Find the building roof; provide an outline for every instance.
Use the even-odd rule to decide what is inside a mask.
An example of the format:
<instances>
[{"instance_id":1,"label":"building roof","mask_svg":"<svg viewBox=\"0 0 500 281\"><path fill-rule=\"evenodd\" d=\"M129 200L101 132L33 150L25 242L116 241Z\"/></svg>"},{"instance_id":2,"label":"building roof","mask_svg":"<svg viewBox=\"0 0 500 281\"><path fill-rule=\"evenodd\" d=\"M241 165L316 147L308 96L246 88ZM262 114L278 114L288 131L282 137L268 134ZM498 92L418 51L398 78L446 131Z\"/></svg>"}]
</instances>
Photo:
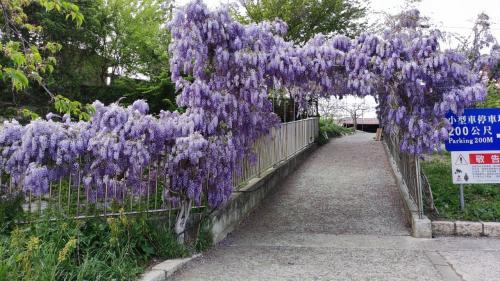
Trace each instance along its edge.
<instances>
[{"instance_id":1,"label":"building roof","mask_svg":"<svg viewBox=\"0 0 500 281\"><path fill-rule=\"evenodd\" d=\"M357 124L360 125L379 125L379 120L376 118L357 118ZM353 123L353 122L352 118L342 118L339 123L348 125L352 125Z\"/></svg>"}]
</instances>

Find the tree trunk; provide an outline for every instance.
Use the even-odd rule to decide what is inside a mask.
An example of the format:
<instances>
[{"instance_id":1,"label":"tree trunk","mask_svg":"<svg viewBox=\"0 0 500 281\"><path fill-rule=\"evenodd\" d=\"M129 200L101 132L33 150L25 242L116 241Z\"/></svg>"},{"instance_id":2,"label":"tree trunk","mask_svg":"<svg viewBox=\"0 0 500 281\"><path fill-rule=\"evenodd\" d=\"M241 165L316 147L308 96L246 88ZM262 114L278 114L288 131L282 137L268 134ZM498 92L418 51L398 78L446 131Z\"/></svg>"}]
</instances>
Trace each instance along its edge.
<instances>
[{"instance_id":1,"label":"tree trunk","mask_svg":"<svg viewBox=\"0 0 500 281\"><path fill-rule=\"evenodd\" d=\"M357 129L357 118L356 114L354 114L350 117L352 117L353 123L353 127L356 133Z\"/></svg>"},{"instance_id":2,"label":"tree trunk","mask_svg":"<svg viewBox=\"0 0 500 281\"><path fill-rule=\"evenodd\" d=\"M192 200L188 199L190 200L183 200L180 207L179 211L177 215L176 221L174 229L175 233L177 236L177 240L179 244L184 244L185 235L184 234L187 222L188 221L192 205Z\"/></svg>"}]
</instances>

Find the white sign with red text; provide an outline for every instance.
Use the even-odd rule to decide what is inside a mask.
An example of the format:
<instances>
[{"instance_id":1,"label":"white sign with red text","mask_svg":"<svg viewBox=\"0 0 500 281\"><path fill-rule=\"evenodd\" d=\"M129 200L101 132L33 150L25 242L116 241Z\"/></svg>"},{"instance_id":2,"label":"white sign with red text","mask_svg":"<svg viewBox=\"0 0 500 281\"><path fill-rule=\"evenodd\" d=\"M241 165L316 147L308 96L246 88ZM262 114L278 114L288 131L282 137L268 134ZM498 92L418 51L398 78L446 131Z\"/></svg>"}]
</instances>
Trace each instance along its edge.
<instances>
[{"instance_id":1,"label":"white sign with red text","mask_svg":"<svg viewBox=\"0 0 500 281\"><path fill-rule=\"evenodd\" d=\"M500 183L500 151L451 151L452 169L453 184L463 184L486 183Z\"/></svg>"}]
</instances>

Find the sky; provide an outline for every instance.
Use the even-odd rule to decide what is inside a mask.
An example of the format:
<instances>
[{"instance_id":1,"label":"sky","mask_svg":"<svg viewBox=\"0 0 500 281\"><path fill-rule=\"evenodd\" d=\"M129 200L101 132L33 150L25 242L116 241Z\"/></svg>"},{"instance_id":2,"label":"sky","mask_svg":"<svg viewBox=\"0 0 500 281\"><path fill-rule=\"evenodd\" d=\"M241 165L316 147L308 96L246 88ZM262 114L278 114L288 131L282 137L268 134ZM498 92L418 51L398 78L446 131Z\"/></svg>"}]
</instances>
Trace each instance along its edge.
<instances>
[{"instance_id":1,"label":"sky","mask_svg":"<svg viewBox=\"0 0 500 281\"><path fill-rule=\"evenodd\" d=\"M490 16L492 34L500 41L500 0L424 0L414 5L420 10L421 14L430 18L431 24L444 32L457 34L461 36L469 36L476 18L479 13L484 12ZM380 19L380 12L396 13L404 8L405 0L370 0L370 10L368 20L373 23ZM203 0L211 10L235 2L235 0ZM452 40L441 44L445 48L456 46L456 41ZM182 5L187 3L191 0L175 0L176 4ZM367 103L374 106L375 102L373 98L367 97ZM366 117L376 117L375 110L367 113Z\"/></svg>"},{"instance_id":2,"label":"sky","mask_svg":"<svg viewBox=\"0 0 500 281\"><path fill-rule=\"evenodd\" d=\"M494 35L500 39L500 0L423 0L419 3L416 3L416 7L420 10L422 14L431 18L431 22L444 31L458 33L464 35L469 33L473 25L474 20L479 13L485 12L490 16L492 23L492 30ZM404 0L370 0L371 13L384 12L395 13L401 10L404 5ZM212 9L227 5L227 3L233 3L237 0L204 0L208 7ZM191 0L175 0L176 3L181 5L189 2Z\"/></svg>"},{"instance_id":3,"label":"sky","mask_svg":"<svg viewBox=\"0 0 500 281\"><path fill-rule=\"evenodd\" d=\"M420 10L421 14L430 18L431 23L441 30L446 32L459 34L463 36L469 36L475 20L479 13L484 12L490 16L492 33L496 38L500 39L500 0L423 0L415 6ZM374 12L385 11L391 13L397 13L404 5L402 0L371 0L371 7Z\"/></svg>"}]
</instances>

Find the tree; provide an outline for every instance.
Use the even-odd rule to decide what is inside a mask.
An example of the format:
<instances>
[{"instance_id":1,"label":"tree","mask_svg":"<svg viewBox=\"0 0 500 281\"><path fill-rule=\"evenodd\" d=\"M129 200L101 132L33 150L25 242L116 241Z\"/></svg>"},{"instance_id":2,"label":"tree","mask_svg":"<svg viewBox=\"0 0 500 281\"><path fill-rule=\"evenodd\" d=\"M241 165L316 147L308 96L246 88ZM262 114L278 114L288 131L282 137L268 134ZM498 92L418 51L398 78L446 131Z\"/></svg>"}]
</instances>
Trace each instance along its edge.
<instances>
[{"instance_id":1,"label":"tree","mask_svg":"<svg viewBox=\"0 0 500 281\"><path fill-rule=\"evenodd\" d=\"M329 98L324 98L320 100L319 107L320 115L332 119L340 119L349 116L353 121L354 128L357 128L357 121L363 113L373 109L373 107L367 104L365 98L355 97L351 99L343 98L345 99L340 99L336 97L332 96Z\"/></svg>"},{"instance_id":2,"label":"tree","mask_svg":"<svg viewBox=\"0 0 500 281\"><path fill-rule=\"evenodd\" d=\"M168 20L170 14L169 7L163 5L163 1L153 0L112 0L108 1L100 0L91 0L82 5L82 12L87 18L79 32L62 22L60 17L55 15L47 19L40 19L46 27L46 38L59 42L62 46L60 56L61 66L66 70L57 73L65 76L68 72L71 76L56 82L70 83L74 80L76 85L105 85L108 79L123 76L133 77L138 75L153 80L160 76L163 72L168 71L168 55L169 33L163 26Z\"/></svg>"},{"instance_id":3,"label":"tree","mask_svg":"<svg viewBox=\"0 0 500 281\"><path fill-rule=\"evenodd\" d=\"M493 81L489 83L488 90L488 95L485 101L481 106L488 108L500 108L500 82Z\"/></svg>"},{"instance_id":4,"label":"tree","mask_svg":"<svg viewBox=\"0 0 500 281\"><path fill-rule=\"evenodd\" d=\"M60 95L70 99L84 103L91 103L97 99L110 104L120 98L122 103L129 104L137 99L146 98L151 104L151 111L157 113L162 109L175 108L175 89L169 78L168 55L167 51L170 38L169 32L164 26L170 15L171 6L169 2L156 0L136 1L114 0L80 0L78 11L85 19L79 26L67 21L65 13L48 13L37 4L33 4L24 10L27 21L38 25L41 31L37 35L37 42L53 42L59 51L50 55L50 73L45 73L43 86L55 96ZM45 90L36 84L32 84L16 94L14 103L9 95L0 95L0 100L5 106L0 115L15 116L19 108L28 108L42 116L52 109L54 100L48 99L46 95L39 95ZM9 89L4 88L2 93L11 93Z\"/></svg>"},{"instance_id":5,"label":"tree","mask_svg":"<svg viewBox=\"0 0 500 281\"><path fill-rule=\"evenodd\" d=\"M332 96L333 97L319 99L318 108L320 116L325 117L331 119L339 119L345 116L340 107L341 100L337 98Z\"/></svg>"},{"instance_id":6,"label":"tree","mask_svg":"<svg viewBox=\"0 0 500 281\"><path fill-rule=\"evenodd\" d=\"M485 49L496 45L497 41L491 32L491 28L490 17L485 13L480 13L477 17L471 32L470 36L463 36L457 35L456 38L460 43L458 50L464 53L468 58L470 62L471 67L480 68L484 66L481 62L481 58L484 58L489 55L482 55L481 52Z\"/></svg>"},{"instance_id":7,"label":"tree","mask_svg":"<svg viewBox=\"0 0 500 281\"><path fill-rule=\"evenodd\" d=\"M165 23L169 20L171 6L164 6L164 1L154 0L112 0L106 2L105 6L109 22L109 30L104 44L103 55L109 63L112 75L135 74L141 74L151 78L158 77L161 72L165 70L168 63L168 56L167 52L170 38L168 31L164 27Z\"/></svg>"},{"instance_id":8,"label":"tree","mask_svg":"<svg viewBox=\"0 0 500 281\"><path fill-rule=\"evenodd\" d=\"M490 17L484 13L478 15L471 32L469 36L456 36L460 43L458 51L466 55L469 60L470 68L481 73L482 79L485 80L488 85L488 95L485 101L479 106L490 107L500 107L500 87L498 84L498 79L500 79L500 46L497 40L491 32L491 28ZM489 48L489 52L484 52Z\"/></svg>"},{"instance_id":9,"label":"tree","mask_svg":"<svg viewBox=\"0 0 500 281\"><path fill-rule=\"evenodd\" d=\"M366 26L366 21L363 19L367 11L367 6L361 1L356 0L352 1L342 0L240 0L240 5L244 8L245 14L239 13L237 8L233 10L239 20L245 22L259 22L273 20L278 18L284 21L288 26L288 32L285 38L298 43L302 43L306 42L317 34L321 33L326 35L341 34L352 37L360 33Z\"/></svg>"},{"instance_id":10,"label":"tree","mask_svg":"<svg viewBox=\"0 0 500 281\"><path fill-rule=\"evenodd\" d=\"M65 19L71 18L78 26L82 24L83 20L83 16L80 12L78 6L70 2L62 0L38 0L20 1L0 0L0 9L1 13L0 22L2 28L0 31L0 79L7 81L11 84L12 92L23 90L28 87L30 80L37 82L52 98L52 93L45 85L43 78L44 75L52 72L56 63L55 54L61 49L61 45L55 42L42 40L43 27L27 15L27 10L40 8L44 9L46 14L52 11L64 15Z\"/></svg>"},{"instance_id":11,"label":"tree","mask_svg":"<svg viewBox=\"0 0 500 281\"><path fill-rule=\"evenodd\" d=\"M340 104L340 109L348 114L352 120L354 129L357 130L358 120L358 118L362 116L365 112L372 109L372 107L367 104L366 105L366 100L363 98L356 98L352 101L346 102Z\"/></svg>"}]
</instances>

